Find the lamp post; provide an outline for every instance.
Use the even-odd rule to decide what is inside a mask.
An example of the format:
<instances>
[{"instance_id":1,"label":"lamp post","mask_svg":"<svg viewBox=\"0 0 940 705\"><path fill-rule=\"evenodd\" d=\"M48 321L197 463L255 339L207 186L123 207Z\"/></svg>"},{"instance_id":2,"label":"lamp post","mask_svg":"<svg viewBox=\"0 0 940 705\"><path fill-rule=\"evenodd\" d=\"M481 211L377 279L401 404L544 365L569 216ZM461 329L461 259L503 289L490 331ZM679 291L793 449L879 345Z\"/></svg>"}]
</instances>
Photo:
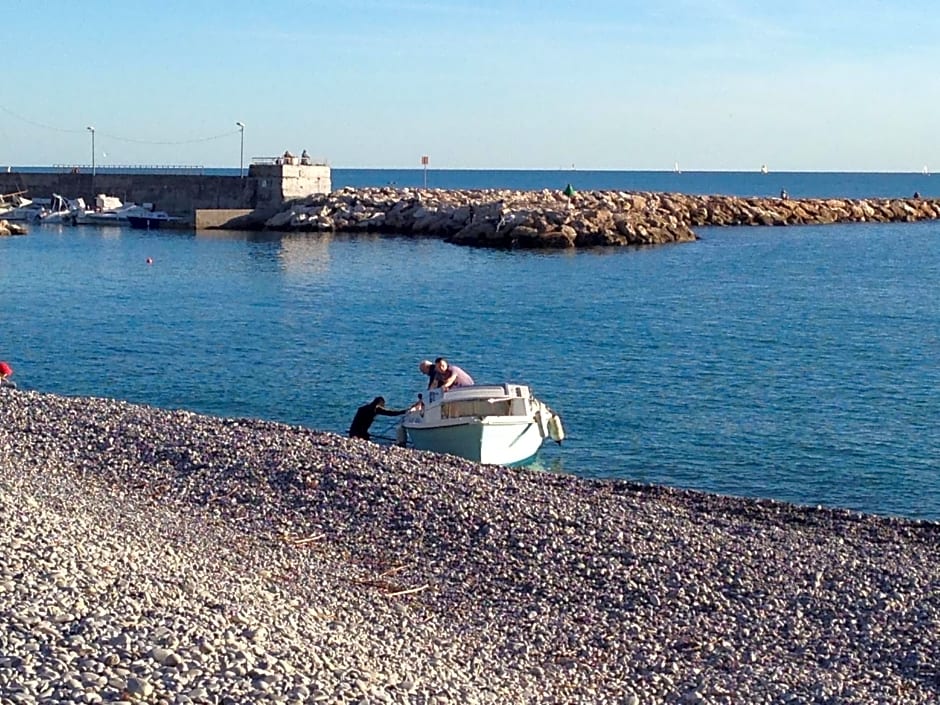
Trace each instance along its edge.
<instances>
[{"instance_id":1,"label":"lamp post","mask_svg":"<svg viewBox=\"0 0 940 705\"><path fill-rule=\"evenodd\" d=\"M91 160L92 176L94 179L95 173L95 129L93 126L89 126L86 128L91 134Z\"/></svg>"},{"instance_id":2,"label":"lamp post","mask_svg":"<svg viewBox=\"0 0 940 705\"><path fill-rule=\"evenodd\" d=\"M244 133L245 127L244 123L238 121L234 124L239 127L240 131L240 177L244 178L243 169L244 141Z\"/></svg>"}]
</instances>

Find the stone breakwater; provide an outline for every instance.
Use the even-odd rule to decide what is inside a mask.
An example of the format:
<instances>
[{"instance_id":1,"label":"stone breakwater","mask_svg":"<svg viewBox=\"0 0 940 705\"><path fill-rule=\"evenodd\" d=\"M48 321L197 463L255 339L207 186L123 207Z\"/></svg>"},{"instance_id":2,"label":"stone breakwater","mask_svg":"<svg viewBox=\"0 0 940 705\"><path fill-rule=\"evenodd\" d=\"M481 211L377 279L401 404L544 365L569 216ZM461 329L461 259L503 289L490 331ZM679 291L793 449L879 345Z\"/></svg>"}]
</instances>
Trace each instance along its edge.
<instances>
[{"instance_id":1,"label":"stone breakwater","mask_svg":"<svg viewBox=\"0 0 940 705\"><path fill-rule=\"evenodd\" d=\"M660 244L696 240L695 227L756 225L771 226L863 222L909 222L940 218L940 199L789 199L641 192L591 191L574 193L570 197L559 191L463 190L434 190L379 188L347 189L290 202L283 210L261 222L243 218L232 223L232 227L262 227L273 230L332 232L382 232L443 238L456 244L500 248L563 248Z\"/></svg>"},{"instance_id":2,"label":"stone breakwater","mask_svg":"<svg viewBox=\"0 0 940 705\"><path fill-rule=\"evenodd\" d=\"M532 471L488 466L257 420L215 418L107 400L4 391L0 396L0 698L1 703L586 703L590 704L935 703L940 699L940 525L718 496L617 481L594 481Z\"/></svg>"}]
</instances>

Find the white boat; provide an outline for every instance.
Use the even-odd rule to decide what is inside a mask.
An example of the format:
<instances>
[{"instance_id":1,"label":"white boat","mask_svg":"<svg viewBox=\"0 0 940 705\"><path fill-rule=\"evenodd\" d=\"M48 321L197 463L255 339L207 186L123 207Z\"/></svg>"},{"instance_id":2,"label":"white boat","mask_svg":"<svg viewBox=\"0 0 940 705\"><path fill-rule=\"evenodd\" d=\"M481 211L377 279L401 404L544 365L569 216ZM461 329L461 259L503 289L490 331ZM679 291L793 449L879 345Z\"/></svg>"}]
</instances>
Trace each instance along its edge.
<instances>
[{"instance_id":1,"label":"white boat","mask_svg":"<svg viewBox=\"0 0 940 705\"><path fill-rule=\"evenodd\" d=\"M0 217L9 220L8 215L16 209L33 203L23 195L27 192L25 191L18 191L12 193L0 194Z\"/></svg>"},{"instance_id":2,"label":"white boat","mask_svg":"<svg viewBox=\"0 0 940 705\"><path fill-rule=\"evenodd\" d=\"M81 197L73 200L65 198L58 194L53 194L52 198L48 207L39 216L39 221L44 224L53 224L72 223L77 215L85 211L85 202Z\"/></svg>"},{"instance_id":3,"label":"white boat","mask_svg":"<svg viewBox=\"0 0 940 705\"><path fill-rule=\"evenodd\" d=\"M418 449L454 455L485 464L520 465L532 460L546 437L561 443L565 436L560 417L532 394L527 385L506 383L499 385L479 385L453 388L446 392L439 389L429 390L427 401L422 408L408 412L401 421L398 433L398 441Z\"/></svg>"},{"instance_id":4,"label":"white boat","mask_svg":"<svg viewBox=\"0 0 940 705\"><path fill-rule=\"evenodd\" d=\"M38 220L45 207L41 199L32 200L19 194L13 194L6 196L0 196L0 218L12 222L32 222Z\"/></svg>"},{"instance_id":5,"label":"white boat","mask_svg":"<svg viewBox=\"0 0 940 705\"><path fill-rule=\"evenodd\" d=\"M73 220L75 224L84 225L100 225L127 226L131 224L131 218L141 218L150 223L167 222L175 219L164 212L153 210L152 204L139 205L135 203L123 203L119 198L99 193L96 197L95 209L91 210L84 210L76 214ZM146 221L141 227L147 227Z\"/></svg>"},{"instance_id":6,"label":"white boat","mask_svg":"<svg viewBox=\"0 0 940 705\"><path fill-rule=\"evenodd\" d=\"M76 214L84 211L85 205L83 199L69 200L58 194L53 194L51 198L40 198L30 199L19 196L0 204L0 217L12 222L14 221L51 224L72 222Z\"/></svg>"},{"instance_id":7,"label":"white boat","mask_svg":"<svg viewBox=\"0 0 940 705\"><path fill-rule=\"evenodd\" d=\"M139 208L134 204L124 204L119 198L102 194L98 194L95 199L94 209L84 210L75 214L74 223L80 225L127 225L126 214L128 210Z\"/></svg>"}]
</instances>

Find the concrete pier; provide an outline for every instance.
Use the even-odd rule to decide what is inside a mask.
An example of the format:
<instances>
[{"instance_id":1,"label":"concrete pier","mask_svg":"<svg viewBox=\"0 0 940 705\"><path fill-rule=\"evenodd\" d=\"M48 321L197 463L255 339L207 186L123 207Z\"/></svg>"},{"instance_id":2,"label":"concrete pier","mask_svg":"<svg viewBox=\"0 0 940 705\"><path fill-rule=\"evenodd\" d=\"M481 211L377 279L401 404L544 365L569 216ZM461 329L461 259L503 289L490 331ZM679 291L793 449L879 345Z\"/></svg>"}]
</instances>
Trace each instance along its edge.
<instances>
[{"instance_id":1,"label":"concrete pier","mask_svg":"<svg viewBox=\"0 0 940 705\"><path fill-rule=\"evenodd\" d=\"M0 173L0 193L25 191L30 198L46 198L56 193L68 198L83 198L87 204L94 204L96 194L115 196L125 202L152 203L155 208L181 218L187 225L195 226L195 211L221 209L277 212L285 201L317 194L328 194L331 190L331 168L327 165L278 164L273 162L250 164L246 177L161 173L65 173Z\"/></svg>"}]
</instances>

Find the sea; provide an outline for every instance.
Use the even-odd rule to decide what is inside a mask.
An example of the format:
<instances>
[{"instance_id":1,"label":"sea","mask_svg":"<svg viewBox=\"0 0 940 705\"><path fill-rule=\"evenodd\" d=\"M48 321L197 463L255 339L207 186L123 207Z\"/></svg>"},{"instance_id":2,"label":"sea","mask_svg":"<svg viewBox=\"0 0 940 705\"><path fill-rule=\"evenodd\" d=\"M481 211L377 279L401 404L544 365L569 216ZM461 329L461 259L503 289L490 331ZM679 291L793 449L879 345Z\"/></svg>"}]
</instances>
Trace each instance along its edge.
<instances>
[{"instance_id":1,"label":"sea","mask_svg":"<svg viewBox=\"0 0 940 705\"><path fill-rule=\"evenodd\" d=\"M120 228L34 226L27 237L0 238L0 358L9 361L21 388L74 396L95 396L229 417L259 418L344 434L357 407L379 394L401 409L415 400L425 381L416 367L421 359L445 356L483 382L522 381L562 416L569 437L560 446L546 441L534 466L541 471L639 482L933 521L940 521L940 222L785 227L701 228L697 242L655 247L536 252L471 249L423 238L288 233L141 231ZM797 197L940 197L940 176L922 174L725 172L497 171L333 169L334 188L392 185L444 188L605 189L766 196L785 190ZM372 429L381 442L392 442L395 421L378 418Z\"/></svg>"}]
</instances>

